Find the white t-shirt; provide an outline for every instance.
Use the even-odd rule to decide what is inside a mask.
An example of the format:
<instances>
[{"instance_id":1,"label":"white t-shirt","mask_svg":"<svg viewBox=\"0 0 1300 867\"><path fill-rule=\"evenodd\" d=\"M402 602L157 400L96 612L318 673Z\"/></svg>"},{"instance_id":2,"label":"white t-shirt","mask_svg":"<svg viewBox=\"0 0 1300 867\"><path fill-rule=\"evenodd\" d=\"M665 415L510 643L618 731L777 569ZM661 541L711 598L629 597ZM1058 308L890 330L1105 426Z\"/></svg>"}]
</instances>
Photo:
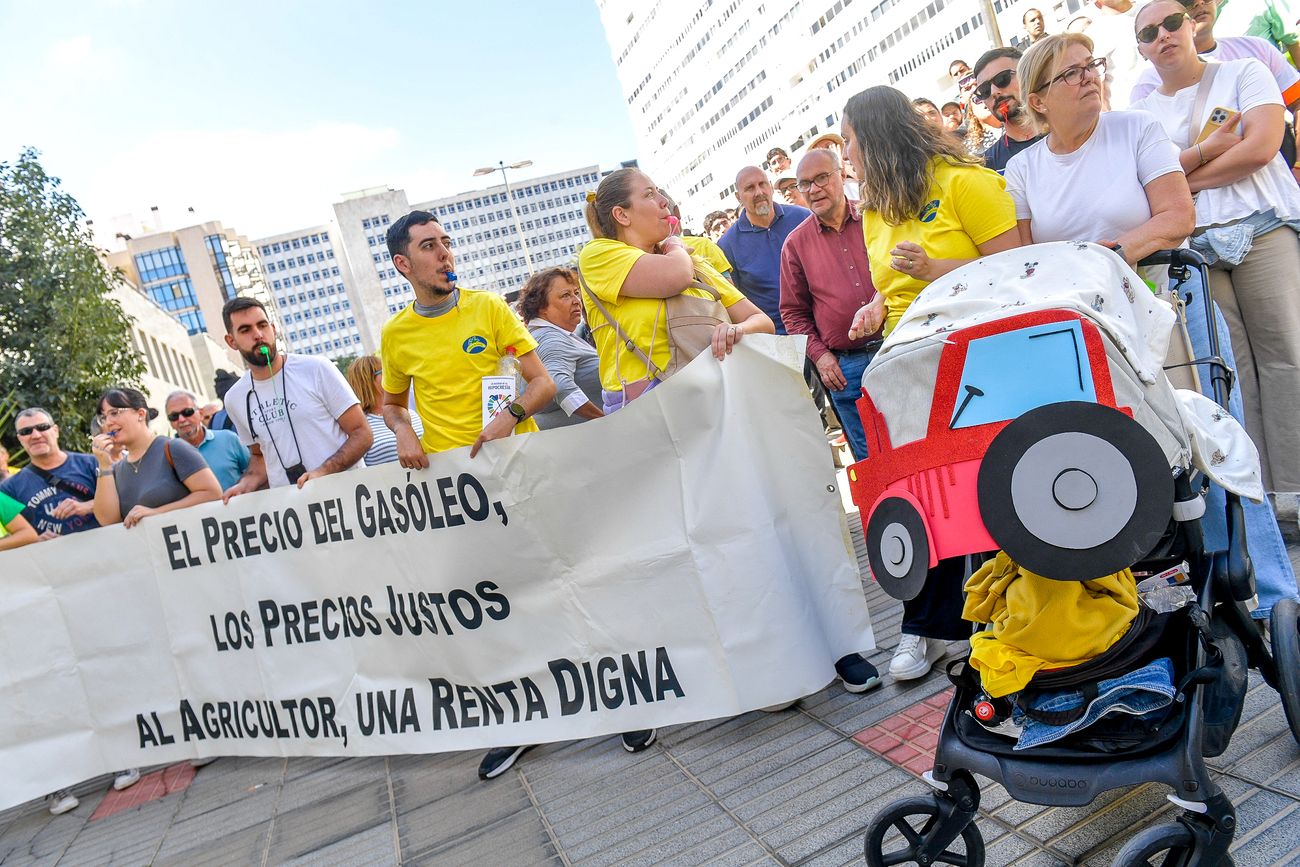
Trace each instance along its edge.
<instances>
[{"instance_id":1,"label":"white t-shirt","mask_svg":"<svg viewBox=\"0 0 1300 867\"><path fill-rule=\"evenodd\" d=\"M1151 112L1160 122L1171 139L1179 146L1186 147L1200 131L1213 110L1219 107L1245 112L1262 105L1281 105L1281 99L1271 75L1262 63L1252 58L1219 63L1200 117L1195 120L1195 131L1190 134L1188 120L1194 105L1199 84L1184 88L1169 97L1156 90L1132 106ZM1300 189L1280 152L1266 165L1249 176L1225 187L1203 190L1196 197L1196 224L1201 228L1229 223L1272 208L1283 220L1300 218Z\"/></svg>"},{"instance_id":2,"label":"white t-shirt","mask_svg":"<svg viewBox=\"0 0 1300 867\"><path fill-rule=\"evenodd\" d=\"M1271 43L1258 37L1246 36L1227 36L1216 38L1215 50L1199 55L1204 59L1211 59L1223 62L1248 58L1254 58L1264 64L1272 75L1286 106L1300 99L1300 74ZM1130 104L1134 104L1157 89L1162 82L1154 66L1148 63L1133 89Z\"/></svg>"},{"instance_id":3,"label":"white t-shirt","mask_svg":"<svg viewBox=\"0 0 1300 867\"><path fill-rule=\"evenodd\" d=\"M1103 112L1091 137L1071 154L1054 154L1049 150L1047 137L1012 157L1005 170L1007 191L1014 200L1017 220L1029 219L1034 243L1074 240L1113 240L1152 217L1144 186L1163 175L1181 171L1178 151L1155 118L1143 111Z\"/></svg>"},{"instance_id":4,"label":"white t-shirt","mask_svg":"<svg viewBox=\"0 0 1300 867\"><path fill-rule=\"evenodd\" d=\"M1085 33L1094 43L1093 56L1107 59L1106 84L1110 110L1122 110L1129 107L1130 94L1142 71L1146 60L1138 53L1135 35L1135 24L1138 7L1135 3L1127 12L1119 13L1106 8L1087 10L1092 20Z\"/></svg>"},{"instance_id":5,"label":"white t-shirt","mask_svg":"<svg viewBox=\"0 0 1300 867\"><path fill-rule=\"evenodd\" d=\"M347 438L337 419L353 406L359 405L359 400L333 362L326 359L285 353L283 367L269 380L253 381L247 372L226 393L224 404L242 443L248 447L258 443L265 462L270 487L289 485L286 469L300 462L308 472L315 469L336 452Z\"/></svg>"}]
</instances>

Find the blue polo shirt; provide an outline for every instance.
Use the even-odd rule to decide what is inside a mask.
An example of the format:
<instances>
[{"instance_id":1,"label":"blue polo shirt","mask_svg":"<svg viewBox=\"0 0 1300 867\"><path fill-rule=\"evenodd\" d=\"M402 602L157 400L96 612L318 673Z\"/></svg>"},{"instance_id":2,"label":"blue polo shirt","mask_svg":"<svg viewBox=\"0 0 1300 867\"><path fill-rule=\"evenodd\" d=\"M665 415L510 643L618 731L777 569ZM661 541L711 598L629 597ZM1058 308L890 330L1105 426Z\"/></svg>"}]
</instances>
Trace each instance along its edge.
<instances>
[{"instance_id":1,"label":"blue polo shirt","mask_svg":"<svg viewBox=\"0 0 1300 867\"><path fill-rule=\"evenodd\" d=\"M240 441L238 435L228 430L215 430L208 428L205 432L204 440L197 449L214 473L223 491L234 485L246 470L249 462L249 452Z\"/></svg>"},{"instance_id":2,"label":"blue polo shirt","mask_svg":"<svg viewBox=\"0 0 1300 867\"><path fill-rule=\"evenodd\" d=\"M778 335L787 333L780 315L780 265L782 248L786 239L812 213L807 209L796 206L773 203L775 215L771 224L765 228L753 225L744 211L718 242L732 266L732 282L750 300L773 320Z\"/></svg>"}]
</instances>

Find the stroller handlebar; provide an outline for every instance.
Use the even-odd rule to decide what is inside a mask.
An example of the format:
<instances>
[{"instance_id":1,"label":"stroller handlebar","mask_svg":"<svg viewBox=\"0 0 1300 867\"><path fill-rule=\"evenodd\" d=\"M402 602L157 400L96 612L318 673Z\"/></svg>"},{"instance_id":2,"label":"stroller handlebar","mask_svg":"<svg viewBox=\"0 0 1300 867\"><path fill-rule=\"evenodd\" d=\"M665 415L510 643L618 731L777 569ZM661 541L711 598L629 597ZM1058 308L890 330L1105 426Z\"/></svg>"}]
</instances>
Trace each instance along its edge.
<instances>
[{"instance_id":1,"label":"stroller handlebar","mask_svg":"<svg viewBox=\"0 0 1300 867\"><path fill-rule=\"evenodd\" d=\"M1138 267L1168 265L1172 290L1182 298L1185 304L1190 304L1193 299L1192 293L1180 291L1189 280L1193 268L1200 273L1200 299L1208 333L1209 358L1193 360L1192 366L1209 365L1211 392L1213 399L1226 409L1232 385L1233 372L1227 366L1222 355L1220 338L1211 290L1208 265L1204 257L1198 252L1189 248L1176 248L1156 251L1138 262Z\"/></svg>"}]
</instances>

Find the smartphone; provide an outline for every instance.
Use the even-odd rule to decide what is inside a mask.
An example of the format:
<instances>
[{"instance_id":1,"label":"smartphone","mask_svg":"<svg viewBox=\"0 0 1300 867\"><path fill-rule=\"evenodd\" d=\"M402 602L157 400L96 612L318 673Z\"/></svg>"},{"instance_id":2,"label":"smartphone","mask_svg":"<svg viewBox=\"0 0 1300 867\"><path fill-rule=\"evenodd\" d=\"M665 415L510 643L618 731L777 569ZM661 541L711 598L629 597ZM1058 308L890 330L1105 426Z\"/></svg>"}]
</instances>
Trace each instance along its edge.
<instances>
[{"instance_id":1,"label":"smartphone","mask_svg":"<svg viewBox=\"0 0 1300 867\"><path fill-rule=\"evenodd\" d=\"M1232 109L1221 107L1215 107L1212 111L1200 133L1193 144L1198 144L1202 142L1210 135L1221 127L1227 120L1234 113Z\"/></svg>"}]
</instances>

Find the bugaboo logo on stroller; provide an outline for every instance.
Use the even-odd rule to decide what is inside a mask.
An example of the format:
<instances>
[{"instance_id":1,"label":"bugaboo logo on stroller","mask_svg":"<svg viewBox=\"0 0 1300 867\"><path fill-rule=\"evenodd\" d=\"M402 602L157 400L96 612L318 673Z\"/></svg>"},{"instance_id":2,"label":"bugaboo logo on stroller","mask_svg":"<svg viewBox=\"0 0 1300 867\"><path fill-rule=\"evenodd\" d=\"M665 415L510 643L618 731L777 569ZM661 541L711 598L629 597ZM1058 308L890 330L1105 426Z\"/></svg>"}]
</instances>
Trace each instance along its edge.
<instances>
[{"instance_id":1,"label":"bugaboo logo on stroller","mask_svg":"<svg viewBox=\"0 0 1300 867\"><path fill-rule=\"evenodd\" d=\"M1239 719L1247 664L1281 693L1292 732L1300 742L1300 658L1294 602L1274 606L1272 652L1242 603L1255 593L1238 496L1262 497L1255 453L1215 440L1196 422L1207 398L1174 390L1162 368L1175 315L1117 255L1096 245L1072 242L1038 245L980 259L929 285L904 316L865 375L860 409L871 456L849 468L851 492L861 511L872 574L896 598L913 598L939 559L996 550L1047 588L1186 562L1195 601L1158 615L1138 604L1131 574L1126 578L1133 613L1116 640L1085 659L1044 667L1011 696L989 703L979 670L963 660L948 667L955 686L929 774L933 797L902 800L882 810L866 829L866 863L984 863L984 847L975 818L980 792L974 773L1000 782L1018 801L1080 807L1111 788L1162 782L1185 812L1176 822L1145 829L1128 842L1115 864L1140 864L1165 851L1168 863L1223 863L1235 828L1235 810L1207 772L1204 757L1222 752ZM1201 536L1204 476L1227 489L1228 551L1208 553ZM1197 360L1213 369L1214 400L1225 407L1231 375L1219 357L1213 316L1209 316L1211 358ZM1147 262L1171 265L1175 286L1201 263L1195 253L1168 250ZM1007 706L1021 731L1019 743L998 725ZM1097 703L1119 684L1139 699ZM1062 727L1049 737L1024 738L1034 724ZM1163 700L1152 700L1151 671L1163 681ZM1037 263L1032 277L1023 277L1026 258Z\"/></svg>"}]
</instances>

